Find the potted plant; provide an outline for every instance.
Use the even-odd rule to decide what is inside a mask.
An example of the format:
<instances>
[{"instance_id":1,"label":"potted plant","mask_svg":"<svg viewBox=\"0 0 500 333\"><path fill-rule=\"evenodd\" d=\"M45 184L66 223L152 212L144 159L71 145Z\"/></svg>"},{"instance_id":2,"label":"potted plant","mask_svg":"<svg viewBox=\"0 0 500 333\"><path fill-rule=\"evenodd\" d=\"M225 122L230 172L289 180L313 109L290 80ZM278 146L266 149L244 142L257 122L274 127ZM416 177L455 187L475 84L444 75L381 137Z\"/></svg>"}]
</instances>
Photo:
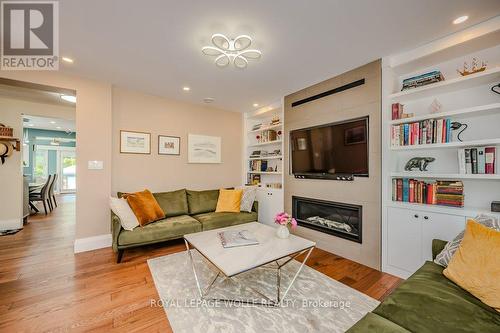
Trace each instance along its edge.
<instances>
[{"instance_id":1,"label":"potted plant","mask_svg":"<svg viewBox=\"0 0 500 333\"><path fill-rule=\"evenodd\" d=\"M295 229L297 225L297 221L291 216L285 212L281 212L276 215L274 221L275 219L275 223L279 225L276 232L277 237L280 238L284 239L288 238L290 233L289 228L289 226L294 229Z\"/></svg>"}]
</instances>

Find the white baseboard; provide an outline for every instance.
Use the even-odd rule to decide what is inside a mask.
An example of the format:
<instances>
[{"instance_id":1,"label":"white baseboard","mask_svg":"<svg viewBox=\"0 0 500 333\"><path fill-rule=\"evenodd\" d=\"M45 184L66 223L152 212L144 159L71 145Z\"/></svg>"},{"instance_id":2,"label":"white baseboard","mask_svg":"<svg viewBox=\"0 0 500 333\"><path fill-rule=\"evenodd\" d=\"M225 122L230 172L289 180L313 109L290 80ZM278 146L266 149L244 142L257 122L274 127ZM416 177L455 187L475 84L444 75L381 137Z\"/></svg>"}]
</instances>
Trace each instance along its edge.
<instances>
[{"instance_id":1,"label":"white baseboard","mask_svg":"<svg viewBox=\"0 0 500 333\"><path fill-rule=\"evenodd\" d=\"M19 229L23 227L23 223L22 219L10 219L6 220L0 220L0 231L8 230Z\"/></svg>"},{"instance_id":2,"label":"white baseboard","mask_svg":"<svg viewBox=\"0 0 500 333\"><path fill-rule=\"evenodd\" d=\"M84 238L79 239L75 239L74 244L74 253L78 253L88 251L109 247L112 245L112 234L105 234L101 235Z\"/></svg>"}]
</instances>

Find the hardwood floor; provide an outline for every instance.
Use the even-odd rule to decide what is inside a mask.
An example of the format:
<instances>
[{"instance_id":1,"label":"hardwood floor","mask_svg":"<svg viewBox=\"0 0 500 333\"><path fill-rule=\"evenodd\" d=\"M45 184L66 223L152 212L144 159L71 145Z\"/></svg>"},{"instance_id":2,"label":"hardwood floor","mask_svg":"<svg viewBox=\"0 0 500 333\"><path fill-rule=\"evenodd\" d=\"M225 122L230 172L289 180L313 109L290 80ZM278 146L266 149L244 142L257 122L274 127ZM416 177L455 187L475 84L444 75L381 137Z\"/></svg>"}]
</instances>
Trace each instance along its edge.
<instances>
[{"instance_id":1,"label":"hardwood floor","mask_svg":"<svg viewBox=\"0 0 500 333\"><path fill-rule=\"evenodd\" d=\"M124 332L145 331L172 332L162 307L150 307L150 300L158 298L146 259L186 250L183 241L178 241L126 251L121 264L115 264L116 256L109 248L73 255L74 226L74 195L59 196L59 208L47 216L40 214L30 218L30 223L21 231L14 235L0 237L0 332L80 331ZM400 284L400 279L321 250L315 249L307 264L317 270L380 301Z\"/></svg>"}]
</instances>

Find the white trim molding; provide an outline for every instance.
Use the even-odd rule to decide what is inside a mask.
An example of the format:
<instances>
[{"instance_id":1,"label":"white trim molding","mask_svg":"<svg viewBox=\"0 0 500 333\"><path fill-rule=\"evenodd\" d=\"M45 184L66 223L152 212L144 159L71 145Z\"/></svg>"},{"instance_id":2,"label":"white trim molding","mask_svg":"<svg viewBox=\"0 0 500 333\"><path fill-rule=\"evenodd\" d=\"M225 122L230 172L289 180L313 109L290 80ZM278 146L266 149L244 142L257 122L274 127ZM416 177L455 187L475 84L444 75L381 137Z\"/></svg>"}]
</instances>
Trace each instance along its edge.
<instances>
[{"instance_id":1,"label":"white trim molding","mask_svg":"<svg viewBox=\"0 0 500 333\"><path fill-rule=\"evenodd\" d=\"M6 220L0 220L0 231L9 230L19 229L23 227L23 223L22 219L10 219Z\"/></svg>"},{"instance_id":2,"label":"white trim molding","mask_svg":"<svg viewBox=\"0 0 500 333\"><path fill-rule=\"evenodd\" d=\"M104 235L99 235L85 238L75 239L74 244L74 253L78 253L83 252L109 247L111 247L112 243L112 234L102 234Z\"/></svg>"}]
</instances>

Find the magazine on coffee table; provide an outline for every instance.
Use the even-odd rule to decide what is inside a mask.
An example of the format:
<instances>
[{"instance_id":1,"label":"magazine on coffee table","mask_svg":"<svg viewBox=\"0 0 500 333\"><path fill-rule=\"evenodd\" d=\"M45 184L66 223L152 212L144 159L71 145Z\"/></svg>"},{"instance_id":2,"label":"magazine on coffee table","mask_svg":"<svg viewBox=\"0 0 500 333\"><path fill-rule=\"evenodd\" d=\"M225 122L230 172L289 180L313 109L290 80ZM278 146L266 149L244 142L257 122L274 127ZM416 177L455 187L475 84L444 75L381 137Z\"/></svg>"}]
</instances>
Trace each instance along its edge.
<instances>
[{"instance_id":1,"label":"magazine on coffee table","mask_svg":"<svg viewBox=\"0 0 500 333\"><path fill-rule=\"evenodd\" d=\"M230 248L234 247L254 245L259 244L257 240L251 232L247 230L231 230L218 233L219 237L224 248Z\"/></svg>"}]
</instances>

